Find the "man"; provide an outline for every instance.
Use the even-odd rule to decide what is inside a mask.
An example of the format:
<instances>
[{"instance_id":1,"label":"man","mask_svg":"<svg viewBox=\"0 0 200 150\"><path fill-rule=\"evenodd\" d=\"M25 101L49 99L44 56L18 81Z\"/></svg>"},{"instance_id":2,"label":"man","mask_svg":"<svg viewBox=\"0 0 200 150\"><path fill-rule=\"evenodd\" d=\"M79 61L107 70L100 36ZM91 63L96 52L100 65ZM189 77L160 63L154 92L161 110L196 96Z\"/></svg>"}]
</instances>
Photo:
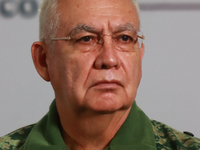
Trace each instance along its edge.
<instances>
[{"instance_id":1,"label":"man","mask_svg":"<svg viewBox=\"0 0 200 150\"><path fill-rule=\"evenodd\" d=\"M137 3L133 0L54 0L44 0L40 14L40 42L33 43L31 51L34 63L37 70L41 77L46 81L50 81L55 92L55 99L51 105L48 113L36 124L22 128L1 138L0 143L1 149L40 150L135 150L178 149L200 149L200 140L191 136L179 132L163 124L156 121L151 121L136 105L135 98L142 74L141 67L142 59L144 52L144 45L138 42L144 37L139 30L139 19L138 15L139 11Z\"/></svg>"}]
</instances>

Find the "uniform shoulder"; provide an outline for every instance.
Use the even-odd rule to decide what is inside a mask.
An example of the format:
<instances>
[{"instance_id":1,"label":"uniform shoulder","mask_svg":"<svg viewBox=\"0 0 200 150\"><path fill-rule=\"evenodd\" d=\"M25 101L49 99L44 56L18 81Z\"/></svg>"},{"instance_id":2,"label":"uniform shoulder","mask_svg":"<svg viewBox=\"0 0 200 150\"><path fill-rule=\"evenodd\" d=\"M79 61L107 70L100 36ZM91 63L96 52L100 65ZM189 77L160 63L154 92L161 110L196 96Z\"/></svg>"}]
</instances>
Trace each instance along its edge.
<instances>
[{"instance_id":1,"label":"uniform shoulder","mask_svg":"<svg viewBox=\"0 0 200 150\"><path fill-rule=\"evenodd\" d=\"M17 150L25 143L26 139L28 136L30 132L34 126L34 124L30 125L29 125L16 130L2 137L0 137L0 150Z\"/></svg>"},{"instance_id":2,"label":"uniform shoulder","mask_svg":"<svg viewBox=\"0 0 200 150\"><path fill-rule=\"evenodd\" d=\"M189 150L200 150L200 139L197 138L183 133L176 130L170 127L169 126L157 121L153 120L151 120L151 121L155 135L155 140L157 148L158 149L165 149L172 150L170 149Z\"/></svg>"}]
</instances>

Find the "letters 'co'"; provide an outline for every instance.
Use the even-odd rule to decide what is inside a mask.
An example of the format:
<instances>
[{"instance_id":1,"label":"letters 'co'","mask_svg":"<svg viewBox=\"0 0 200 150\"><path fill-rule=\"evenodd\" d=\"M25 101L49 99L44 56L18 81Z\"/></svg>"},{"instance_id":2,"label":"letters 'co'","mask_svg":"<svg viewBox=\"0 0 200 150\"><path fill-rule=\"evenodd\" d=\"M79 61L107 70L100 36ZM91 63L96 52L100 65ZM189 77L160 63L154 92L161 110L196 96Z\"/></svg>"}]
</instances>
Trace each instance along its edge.
<instances>
[{"instance_id":1,"label":"letters 'co'","mask_svg":"<svg viewBox=\"0 0 200 150\"><path fill-rule=\"evenodd\" d=\"M20 14L21 16L29 18L35 16L37 13L38 9L38 5L37 0L17 0L19 1L15 0L0 0L0 15L6 18L10 18L16 16L14 15Z\"/></svg>"}]
</instances>

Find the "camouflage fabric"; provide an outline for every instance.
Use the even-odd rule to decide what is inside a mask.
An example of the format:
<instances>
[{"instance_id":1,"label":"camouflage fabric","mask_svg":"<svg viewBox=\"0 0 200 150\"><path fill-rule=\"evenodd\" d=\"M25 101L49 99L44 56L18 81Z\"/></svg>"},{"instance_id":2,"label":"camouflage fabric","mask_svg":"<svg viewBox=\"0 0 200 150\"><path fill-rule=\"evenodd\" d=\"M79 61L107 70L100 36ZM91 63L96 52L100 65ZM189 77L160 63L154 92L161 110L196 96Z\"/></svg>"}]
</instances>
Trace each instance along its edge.
<instances>
[{"instance_id":1,"label":"camouflage fabric","mask_svg":"<svg viewBox=\"0 0 200 150\"><path fill-rule=\"evenodd\" d=\"M200 150L200 139L187 135L176 130L162 123L161 123L154 120L151 121L153 128L153 130L155 134L155 140L156 146L158 150ZM0 150L21 150L23 144L25 143L26 139L34 125L30 125L25 127L24 127L13 132L7 135L0 138Z\"/></svg>"},{"instance_id":2,"label":"camouflage fabric","mask_svg":"<svg viewBox=\"0 0 200 150\"><path fill-rule=\"evenodd\" d=\"M153 129L155 134L155 139L156 145L158 150L200 150L200 139L196 138L180 132L162 123L158 122L154 120L152 120Z\"/></svg>"},{"instance_id":3,"label":"camouflage fabric","mask_svg":"<svg viewBox=\"0 0 200 150\"><path fill-rule=\"evenodd\" d=\"M20 150L20 149L25 142L27 137L28 137L28 136L34 125L30 125L25 127L24 127L14 131L2 137L0 137L0 150Z\"/></svg>"}]
</instances>

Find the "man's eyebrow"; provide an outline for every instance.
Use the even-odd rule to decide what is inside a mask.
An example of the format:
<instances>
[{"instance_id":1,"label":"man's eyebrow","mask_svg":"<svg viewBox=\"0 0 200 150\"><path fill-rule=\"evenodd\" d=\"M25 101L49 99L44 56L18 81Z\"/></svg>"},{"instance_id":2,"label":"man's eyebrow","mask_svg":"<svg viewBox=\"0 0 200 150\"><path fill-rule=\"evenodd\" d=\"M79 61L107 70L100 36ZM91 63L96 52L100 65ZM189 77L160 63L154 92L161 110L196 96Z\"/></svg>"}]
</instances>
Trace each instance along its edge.
<instances>
[{"instance_id":1,"label":"man's eyebrow","mask_svg":"<svg viewBox=\"0 0 200 150\"><path fill-rule=\"evenodd\" d=\"M131 23L125 23L127 24L117 26L116 28L115 26L114 32L118 32L129 31L137 31L136 27Z\"/></svg>"},{"instance_id":2,"label":"man's eyebrow","mask_svg":"<svg viewBox=\"0 0 200 150\"><path fill-rule=\"evenodd\" d=\"M72 36L81 32L84 31L95 33L99 32L94 28L96 27L92 27L88 25L84 24L79 24L71 30L69 34L71 36ZM135 26L131 23L128 23L114 27L114 32L118 32L129 31L137 31Z\"/></svg>"},{"instance_id":3,"label":"man's eyebrow","mask_svg":"<svg viewBox=\"0 0 200 150\"><path fill-rule=\"evenodd\" d=\"M71 30L69 34L71 36L72 36L79 33L83 31L91 32L95 32L95 28L87 25L85 24L79 24Z\"/></svg>"}]
</instances>

